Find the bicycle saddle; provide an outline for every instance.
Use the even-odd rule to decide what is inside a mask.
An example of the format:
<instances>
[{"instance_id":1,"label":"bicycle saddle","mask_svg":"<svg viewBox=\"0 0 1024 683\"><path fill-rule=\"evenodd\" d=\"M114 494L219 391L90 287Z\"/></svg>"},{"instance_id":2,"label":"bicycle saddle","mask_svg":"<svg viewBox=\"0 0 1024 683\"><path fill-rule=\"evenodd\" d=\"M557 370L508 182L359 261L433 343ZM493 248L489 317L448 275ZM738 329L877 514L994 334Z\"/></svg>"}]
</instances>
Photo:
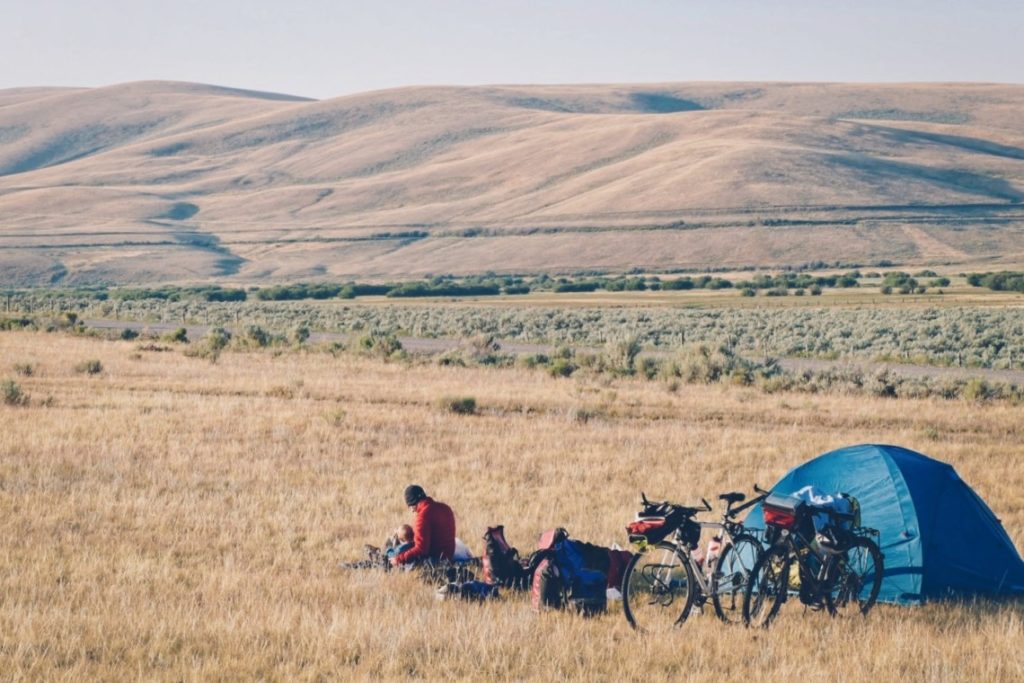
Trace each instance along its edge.
<instances>
[{"instance_id":1,"label":"bicycle saddle","mask_svg":"<svg viewBox=\"0 0 1024 683\"><path fill-rule=\"evenodd\" d=\"M736 503L741 502L745 500L745 494L738 492L729 492L731 493L720 494L719 499L727 502L728 503Z\"/></svg>"}]
</instances>

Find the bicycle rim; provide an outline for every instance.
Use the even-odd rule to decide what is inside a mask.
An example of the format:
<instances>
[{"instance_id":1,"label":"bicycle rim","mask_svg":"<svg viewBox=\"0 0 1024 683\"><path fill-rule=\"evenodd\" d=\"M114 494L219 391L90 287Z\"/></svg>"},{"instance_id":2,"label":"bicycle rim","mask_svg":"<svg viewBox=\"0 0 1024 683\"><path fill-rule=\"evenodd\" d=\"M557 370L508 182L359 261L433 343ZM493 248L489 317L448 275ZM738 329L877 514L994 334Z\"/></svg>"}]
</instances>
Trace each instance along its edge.
<instances>
[{"instance_id":1,"label":"bicycle rim","mask_svg":"<svg viewBox=\"0 0 1024 683\"><path fill-rule=\"evenodd\" d=\"M774 546L761 553L753 569L744 594L743 611L744 622L749 626L767 628L776 616L787 596L790 570L790 560L788 549L782 546Z\"/></svg>"},{"instance_id":2,"label":"bicycle rim","mask_svg":"<svg viewBox=\"0 0 1024 683\"><path fill-rule=\"evenodd\" d=\"M830 613L837 616L866 615L875 604L879 592L884 570L881 552L872 540L864 538L857 538L841 560L836 583L832 590L826 594L826 602Z\"/></svg>"},{"instance_id":3,"label":"bicycle rim","mask_svg":"<svg viewBox=\"0 0 1024 683\"><path fill-rule=\"evenodd\" d=\"M717 615L725 623L739 623L743 621L743 607L744 595L755 563L763 545L752 536L737 536L733 543L726 546L719 558L714 571L711 584L712 601Z\"/></svg>"},{"instance_id":4,"label":"bicycle rim","mask_svg":"<svg viewBox=\"0 0 1024 683\"><path fill-rule=\"evenodd\" d=\"M634 557L627 568L623 582L623 606L627 621L638 630L652 633L667 632L679 626L688 616L697 588L692 577L690 568L684 556L673 545L661 544Z\"/></svg>"}]
</instances>

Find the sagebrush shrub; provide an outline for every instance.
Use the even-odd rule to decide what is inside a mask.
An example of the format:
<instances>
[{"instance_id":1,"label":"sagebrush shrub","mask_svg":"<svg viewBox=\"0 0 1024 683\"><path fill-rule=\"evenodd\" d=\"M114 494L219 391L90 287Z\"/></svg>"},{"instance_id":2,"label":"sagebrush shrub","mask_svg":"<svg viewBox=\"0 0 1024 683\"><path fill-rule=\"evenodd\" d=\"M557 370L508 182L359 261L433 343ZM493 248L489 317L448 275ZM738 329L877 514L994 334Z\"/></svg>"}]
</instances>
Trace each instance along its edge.
<instances>
[{"instance_id":1,"label":"sagebrush shrub","mask_svg":"<svg viewBox=\"0 0 1024 683\"><path fill-rule=\"evenodd\" d=\"M569 359L563 358L555 358L548 366L548 372L553 377L569 377L577 370L577 366L572 363Z\"/></svg>"},{"instance_id":2,"label":"sagebrush shrub","mask_svg":"<svg viewBox=\"0 0 1024 683\"><path fill-rule=\"evenodd\" d=\"M23 391L19 385L14 380L6 380L0 384L0 395L2 395L4 404L11 406L24 406L29 404L29 397Z\"/></svg>"},{"instance_id":3,"label":"sagebrush shrub","mask_svg":"<svg viewBox=\"0 0 1024 683\"><path fill-rule=\"evenodd\" d=\"M966 400L976 402L981 402L992 398L993 392L992 388L985 380L976 378L968 381L963 387L961 393L962 397Z\"/></svg>"},{"instance_id":4,"label":"sagebrush shrub","mask_svg":"<svg viewBox=\"0 0 1024 683\"><path fill-rule=\"evenodd\" d=\"M77 373L94 375L102 372L103 368L101 361L95 359L91 359L80 362L74 368Z\"/></svg>"},{"instance_id":5,"label":"sagebrush shrub","mask_svg":"<svg viewBox=\"0 0 1024 683\"><path fill-rule=\"evenodd\" d=\"M466 415L474 415L477 411L477 405L475 397L452 397L448 396L440 399L439 404L442 410L455 414Z\"/></svg>"},{"instance_id":6,"label":"sagebrush shrub","mask_svg":"<svg viewBox=\"0 0 1024 683\"><path fill-rule=\"evenodd\" d=\"M180 327L173 331L166 333L162 338L165 342L180 343L188 343L189 341L187 334L187 329L183 327Z\"/></svg>"},{"instance_id":7,"label":"sagebrush shrub","mask_svg":"<svg viewBox=\"0 0 1024 683\"><path fill-rule=\"evenodd\" d=\"M28 377L32 376L35 372L35 366L31 363L15 363L13 366L14 371L18 374L22 376Z\"/></svg>"},{"instance_id":8,"label":"sagebrush shrub","mask_svg":"<svg viewBox=\"0 0 1024 683\"><path fill-rule=\"evenodd\" d=\"M220 354L230 343L232 336L228 331L220 327L214 327L209 330L199 342L190 349L185 352L185 356L207 358L214 364L219 358Z\"/></svg>"}]
</instances>

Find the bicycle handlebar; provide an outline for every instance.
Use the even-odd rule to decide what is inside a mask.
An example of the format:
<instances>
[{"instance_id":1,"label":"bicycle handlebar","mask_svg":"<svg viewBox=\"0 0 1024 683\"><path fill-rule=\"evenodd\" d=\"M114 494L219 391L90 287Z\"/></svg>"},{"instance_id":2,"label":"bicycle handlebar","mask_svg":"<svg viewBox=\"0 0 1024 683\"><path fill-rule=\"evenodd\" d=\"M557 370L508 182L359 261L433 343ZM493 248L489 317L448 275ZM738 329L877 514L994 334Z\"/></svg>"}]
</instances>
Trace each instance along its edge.
<instances>
[{"instance_id":1,"label":"bicycle handlebar","mask_svg":"<svg viewBox=\"0 0 1024 683\"><path fill-rule=\"evenodd\" d=\"M693 507L680 505L669 501L650 501L646 496L644 492L641 492L641 502L644 507L648 507L667 506L682 511L684 515L690 517L700 512L713 510L709 502L705 499L701 498L704 508Z\"/></svg>"}]
</instances>

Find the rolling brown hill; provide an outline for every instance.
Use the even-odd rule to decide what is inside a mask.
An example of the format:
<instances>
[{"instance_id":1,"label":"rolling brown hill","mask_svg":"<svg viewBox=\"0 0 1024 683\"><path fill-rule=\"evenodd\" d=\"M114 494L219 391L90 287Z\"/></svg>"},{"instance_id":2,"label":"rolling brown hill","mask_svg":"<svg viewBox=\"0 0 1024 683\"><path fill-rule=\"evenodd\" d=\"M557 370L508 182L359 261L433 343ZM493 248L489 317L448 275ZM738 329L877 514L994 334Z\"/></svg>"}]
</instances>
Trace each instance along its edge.
<instances>
[{"instance_id":1,"label":"rolling brown hill","mask_svg":"<svg viewBox=\"0 0 1024 683\"><path fill-rule=\"evenodd\" d=\"M814 261L986 264L1024 261L1024 86L977 84L848 85L844 84L726 83L566 86L422 87L374 92L322 101L195 84L144 82L92 89L37 88L0 91L0 281L5 284L383 278L439 273L696 268L799 264Z\"/></svg>"}]
</instances>

